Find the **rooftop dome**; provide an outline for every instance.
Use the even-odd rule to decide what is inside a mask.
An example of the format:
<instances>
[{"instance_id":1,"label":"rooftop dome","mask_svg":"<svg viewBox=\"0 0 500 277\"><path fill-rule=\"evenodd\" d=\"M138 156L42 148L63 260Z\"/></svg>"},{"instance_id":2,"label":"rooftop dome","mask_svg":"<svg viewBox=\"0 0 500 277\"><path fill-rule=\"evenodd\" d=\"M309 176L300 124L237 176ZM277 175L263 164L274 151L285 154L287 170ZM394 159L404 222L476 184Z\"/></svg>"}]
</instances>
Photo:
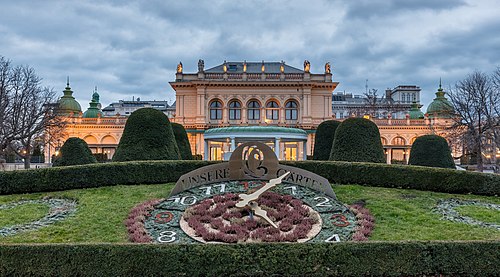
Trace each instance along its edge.
<instances>
[{"instance_id":1,"label":"rooftop dome","mask_svg":"<svg viewBox=\"0 0 500 277\"><path fill-rule=\"evenodd\" d=\"M98 107L100 106L99 99L99 95L96 88L93 93L91 102L89 103L90 107L84 112L83 117L86 118L97 118L102 116L102 113L100 108Z\"/></svg>"},{"instance_id":2,"label":"rooftop dome","mask_svg":"<svg viewBox=\"0 0 500 277\"><path fill-rule=\"evenodd\" d=\"M420 110L419 106L416 101L413 101L411 108L409 112L409 115L410 119L423 119L424 117L424 113Z\"/></svg>"},{"instance_id":3,"label":"rooftop dome","mask_svg":"<svg viewBox=\"0 0 500 277\"><path fill-rule=\"evenodd\" d=\"M58 100L58 103L59 113L67 115L78 115L82 112L80 104L76 101L72 94L73 94L73 92L70 87L69 83L69 79L68 77L67 85L64 91L63 90L64 95Z\"/></svg>"},{"instance_id":4,"label":"rooftop dome","mask_svg":"<svg viewBox=\"0 0 500 277\"><path fill-rule=\"evenodd\" d=\"M427 113L431 118L435 117L446 118L451 117L454 112L453 106L452 105L447 99L441 85L441 81L440 80L439 88L437 92L436 93L436 97L430 104L427 109Z\"/></svg>"}]
</instances>

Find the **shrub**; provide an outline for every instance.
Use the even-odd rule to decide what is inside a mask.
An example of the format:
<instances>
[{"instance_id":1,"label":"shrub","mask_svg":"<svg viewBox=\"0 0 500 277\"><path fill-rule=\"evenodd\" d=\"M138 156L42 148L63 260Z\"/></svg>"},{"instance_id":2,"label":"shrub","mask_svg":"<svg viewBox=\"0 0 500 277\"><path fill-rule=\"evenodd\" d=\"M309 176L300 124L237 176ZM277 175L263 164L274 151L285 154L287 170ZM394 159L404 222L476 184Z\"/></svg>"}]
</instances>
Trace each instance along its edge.
<instances>
[{"instance_id":1,"label":"shrub","mask_svg":"<svg viewBox=\"0 0 500 277\"><path fill-rule=\"evenodd\" d=\"M393 165L374 163L323 161L314 161L286 162L281 163L311 171L326 178L333 184L355 184L378 187L414 189L418 190L450 193L465 194L469 193L481 195L500 195L500 175L441 168L432 168L419 166L403 165Z\"/></svg>"},{"instance_id":2,"label":"shrub","mask_svg":"<svg viewBox=\"0 0 500 277\"><path fill-rule=\"evenodd\" d=\"M136 161L130 162L110 163L27 170L0 172L0 195L9 194L64 190L117 185L130 185L175 182L184 174L203 166L219 163L212 161ZM454 170L450 169L403 165L391 165L371 163L320 161L282 162L281 163L311 171L324 177L334 184L355 184L379 187L416 189L420 190L450 193L488 195L500 195L500 175Z\"/></svg>"},{"instance_id":3,"label":"shrub","mask_svg":"<svg viewBox=\"0 0 500 277\"><path fill-rule=\"evenodd\" d=\"M437 135L425 135L417 138L414 142L411 148L409 163L411 165L416 165L432 167L451 168L455 168L455 164L453 160L449 146L445 138Z\"/></svg>"},{"instance_id":4,"label":"shrub","mask_svg":"<svg viewBox=\"0 0 500 277\"><path fill-rule=\"evenodd\" d=\"M151 244L0 244L0 275L11 276L159 276L167 275L172 276L498 276L499 252L500 241L456 242L451 241L431 242L408 241L410 242L372 242L318 243L314 244L298 243L256 243L231 245L213 244L194 245L176 244L165 245Z\"/></svg>"},{"instance_id":5,"label":"shrub","mask_svg":"<svg viewBox=\"0 0 500 277\"><path fill-rule=\"evenodd\" d=\"M176 160L180 158L179 150L176 143L170 122L167 116L160 111L152 108L141 108L131 114L126 123L123 134L112 161L154 160Z\"/></svg>"},{"instance_id":6,"label":"shrub","mask_svg":"<svg viewBox=\"0 0 500 277\"><path fill-rule=\"evenodd\" d=\"M367 119L361 118L350 118L343 121L338 127L336 131L330 156L330 160L341 161L364 162L385 163L384 153L378 128L375 123Z\"/></svg>"},{"instance_id":7,"label":"shrub","mask_svg":"<svg viewBox=\"0 0 500 277\"><path fill-rule=\"evenodd\" d=\"M57 157L53 163L53 167L61 166L80 165L93 163L97 163L96 159L93 155L86 142L79 138L73 137L66 140L60 150L60 157Z\"/></svg>"},{"instance_id":8,"label":"shrub","mask_svg":"<svg viewBox=\"0 0 500 277\"><path fill-rule=\"evenodd\" d=\"M191 151L191 147L188 139L187 134L183 126L183 125L176 123L171 123L172 128L178 148L180 153L181 159L186 160L192 160L193 156Z\"/></svg>"},{"instance_id":9,"label":"shrub","mask_svg":"<svg viewBox=\"0 0 500 277\"><path fill-rule=\"evenodd\" d=\"M129 185L162 183L175 182L184 174L196 169L217 162L199 161L133 161L131 162L119 162L61 167L45 168L33 170L22 170L16 171L0 172L0 195L7 194L52 191L119 185Z\"/></svg>"},{"instance_id":10,"label":"shrub","mask_svg":"<svg viewBox=\"0 0 500 277\"><path fill-rule=\"evenodd\" d=\"M321 123L318 127L316 131L314 149L313 160L329 160L330 155L334 138L335 132L337 128L341 123L341 122L334 120L328 120Z\"/></svg>"}]
</instances>

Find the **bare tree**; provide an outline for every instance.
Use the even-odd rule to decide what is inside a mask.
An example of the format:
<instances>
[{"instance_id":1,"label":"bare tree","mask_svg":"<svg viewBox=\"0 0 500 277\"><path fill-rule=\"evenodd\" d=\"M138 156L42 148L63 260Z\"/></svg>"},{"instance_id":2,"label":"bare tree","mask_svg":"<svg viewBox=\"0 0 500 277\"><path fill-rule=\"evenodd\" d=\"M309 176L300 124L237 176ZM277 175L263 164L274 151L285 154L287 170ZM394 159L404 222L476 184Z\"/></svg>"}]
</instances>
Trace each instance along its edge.
<instances>
[{"instance_id":1,"label":"bare tree","mask_svg":"<svg viewBox=\"0 0 500 277\"><path fill-rule=\"evenodd\" d=\"M449 97L456 114L454 125L451 127L459 131L455 134L462 136L465 152L474 154L477 158L477 163L478 171L483 171L484 163L483 154L486 146L491 147L491 142L494 142L498 136L498 123L500 100L500 95L499 91L495 89L495 79L484 73L475 71L464 79L456 84L454 89L450 90Z\"/></svg>"},{"instance_id":2,"label":"bare tree","mask_svg":"<svg viewBox=\"0 0 500 277\"><path fill-rule=\"evenodd\" d=\"M364 93L365 106L364 107L364 113L369 115L372 117L377 117L377 113L381 110L384 98L383 96L381 97L378 96L378 90L376 89L371 89Z\"/></svg>"},{"instance_id":3,"label":"bare tree","mask_svg":"<svg viewBox=\"0 0 500 277\"><path fill-rule=\"evenodd\" d=\"M0 137L1 155L8 148L24 159L25 168L29 168L32 151L32 147L35 142L35 138L42 138L48 127L55 125L60 125L64 124L63 120L56 115L54 103L56 98L55 92L51 89L41 86L41 78L37 76L34 69L28 66L22 66L12 67L9 61L0 56L0 127L1 125Z\"/></svg>"}]
</instances>

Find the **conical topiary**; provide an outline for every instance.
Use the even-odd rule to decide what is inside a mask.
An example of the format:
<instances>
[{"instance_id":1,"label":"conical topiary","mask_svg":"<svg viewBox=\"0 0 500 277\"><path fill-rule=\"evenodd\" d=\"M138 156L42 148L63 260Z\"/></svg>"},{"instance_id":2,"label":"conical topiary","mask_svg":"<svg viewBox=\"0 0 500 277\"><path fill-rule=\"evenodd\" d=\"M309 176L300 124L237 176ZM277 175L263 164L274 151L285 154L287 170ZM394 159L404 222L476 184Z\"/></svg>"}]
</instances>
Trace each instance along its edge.
<instances>
[{"instance_id":1,"label":"conical topiary","mask_svg":"<svg viewBox=\"0 0 500 277\"><path fill-rule=\"evenodd\" d=\"M180 158L179 152L171 126L169 119L165 114L158 110L151 108L141 108L132 113L127 120L123 134L112 161L154 160L176 160Z\"/></svg>"},{"instance_id":2,"label":"conical topiary","mask_svg":"<svg viewBox=\"0 0 500 277\"><path fill-rule=\"evenodd\" d=\"M183 126L183 125L176 123L171 123L172 128L178 148L180 153L181 159L186 160L191 160L193 159L192 155L191 148L187 135L187 134Z\"/></svg>"},{"instance_id":3,"label":"conical topiary","mask_svg":"<svg viewBox=\"0 0 500 277\"><path fill-rule=\"evenodd\" d=\"M385 163L384 153L379 131L377 125L368 119L360 118L350 118L343 121L338 127L336 131L331 151L330 160L341 161L364 162Z\"/></svg>"},{"instance_id":4,"label":"conical topiary","mask_svg":"<svg viewBox=\"0 0 500 277\"><path fill-rule=\"evenodd\" d=\"M455 168L455 164L453 160L449 146L445 138L437 135L425 135L417 138L414 142L412 146L408 163L411 165L416 165L432 167L451 168Z\"/></svg>"},{"instance_id":5,"label":"conical topiary","mask_svg":"<svg viewBox=\"0 0 500 277\"><path fill-rule=\"evenodd\" d=\"M60 150L60 156L55 159L53 163L53 167L60 166L80 165L84 164L97 163L96 159L93 155L86 142L79 138L73 137L66 140Z\"/></svg>"},{"instance_id":6,"label":"conical topiary","mask_svg":"<svg viewBox=\"0 0 500 277\"><path fill-rule=\"evenodd\" d=\"M321 123L318 127L316 131L314 147L313 160L328 160L330 156L331 150L336 129L342 123L335 120L328 120Z\"/></svg>"}]
</instances>

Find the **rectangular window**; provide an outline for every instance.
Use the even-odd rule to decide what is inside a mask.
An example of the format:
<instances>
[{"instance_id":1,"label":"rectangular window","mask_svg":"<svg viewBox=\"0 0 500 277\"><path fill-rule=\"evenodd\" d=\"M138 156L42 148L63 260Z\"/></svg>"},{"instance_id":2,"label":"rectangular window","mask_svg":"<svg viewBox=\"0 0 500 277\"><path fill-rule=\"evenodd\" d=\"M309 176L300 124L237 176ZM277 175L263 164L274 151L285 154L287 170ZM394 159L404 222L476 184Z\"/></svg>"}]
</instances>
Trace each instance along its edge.
<instances>
[{"instance_id":1,"label":"rectangular window","mask_svg":"<svg viewBox=\"0 0 500 277\"><path fill-rule=\"evenodd\" d=\"M260 118L260 110L256 109L249 109L248 112L248 119L251 120L259 120Z\"/></svg>"},{"instance_id":2,"label":"rectangular window","mask_svg":"<svg viewBox=\"0 0 500 277\"><path fill-rule=\"evenodd\" d=\"M229 119L232 120L240 120L241 118L241 110L239 109L230 109L229 112Z\"/></svg>"}]
</instances>

